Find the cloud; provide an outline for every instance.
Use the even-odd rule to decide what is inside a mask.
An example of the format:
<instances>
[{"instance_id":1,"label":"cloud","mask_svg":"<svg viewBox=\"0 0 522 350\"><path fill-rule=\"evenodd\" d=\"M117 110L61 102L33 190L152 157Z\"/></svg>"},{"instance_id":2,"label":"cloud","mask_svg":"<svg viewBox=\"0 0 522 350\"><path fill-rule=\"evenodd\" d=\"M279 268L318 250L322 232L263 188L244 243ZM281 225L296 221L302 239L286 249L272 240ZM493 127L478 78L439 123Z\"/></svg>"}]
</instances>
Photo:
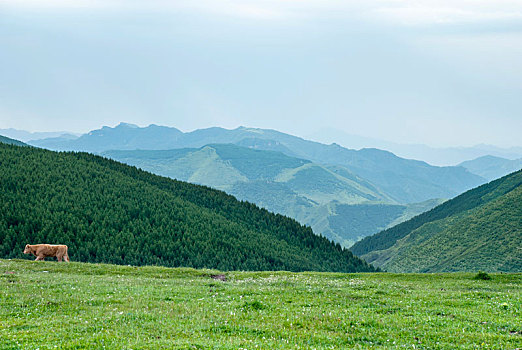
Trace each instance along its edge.
<instances>
[{"instance_id":1,"label":"cloud","mask_svg":"<svg viewBox=\"0 0 522 350\"><path fill-rule=\"evenodd\" d=\"M250 19L272 20L327 18L356 18L365 20L406 26L485 22L498 21L522 21L522 0L356 0L191 0L5 0L0 0L0 8L64 10L86 9L120 11L167 11L197 13L201 13Z\"/></svg>"},{"instance_id":2,"label":"cloud","mask_svg":"<svg viewBox=\"0 0 522 350\"><path fill-rule=\"evenodd\" d=\"M504 0L497 0L493 1L483 0L453 0L449 1L445 0L385 0L379 1L379 5L371 9L374 16L383 20L405 25L446 24L470 23L485 22L522 20L522 1Z\"/></svg>"},{"instance_id":3,"label":"cloud","mask_svg":"<svg viewBox=\"0 0 522 350\"><path fill-rule=\"evenodd\" d=\"M106 8L115 5L116 1L109 0L105 1L97 0L31 0L0 0L0 7L17 9L69 9L92 8Z\"/></svg>"}]
</instances>

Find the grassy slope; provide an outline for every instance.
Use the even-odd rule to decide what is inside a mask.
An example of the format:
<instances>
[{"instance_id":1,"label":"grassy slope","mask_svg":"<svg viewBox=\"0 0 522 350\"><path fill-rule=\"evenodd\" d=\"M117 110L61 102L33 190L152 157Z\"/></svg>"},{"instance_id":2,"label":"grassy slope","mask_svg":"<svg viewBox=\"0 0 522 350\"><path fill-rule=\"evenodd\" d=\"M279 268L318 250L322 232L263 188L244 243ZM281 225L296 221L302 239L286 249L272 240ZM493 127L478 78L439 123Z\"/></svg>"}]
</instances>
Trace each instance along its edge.
<instances>
[{"instance_id":1,"label":"grassy slope","mask_svg":"<svg viewBox=\"0 0 522 350\"><path fill-rule=\"evenodd\" d=\"M288 187L300 195L320 204L325 204L335 200L340 202L353 204L370 201L381 202L394 202L393 200L380 191L376 191L366 187L363 182L344 177L320 165L309 163L299 167L282 171L275 179L275 181L287 184Z\"/></svg>"},{"instance_id":2,"label":"grassy slope","mask_svg":"<svg viewBox=\"0 0 522 350\"><path fill-rule=\"evenodd\" d=\"M302 273L274 272L231 272L226 274L226 283L209 277L217 271L70 263L14 261L0 260L0 350L23 349L255 349L341 349L400 348L441 349L516 349L522 342L522 274L494 275L491 281L474 280L472 274L448 274L426 275Z\"/></svg>"},{"instance_id":3,"label":"grassy slope","mask_svg":"<svg viewBox=\"0 0 522 350\"><path fill-rule=\"evenodd\" d=\"M426 212L398 225L362 240L350 249L358 255L364 255L371 251L387 249L394 245L398 240L404 237L412 231L420 227L427 222L438 220L470 210L488 201L496 198L510 191L514 188L522 184L522 170L502 178L468 191Z\"/></svg>"},{"instance_id":4,"label":"grassy slope","mask_svg":"<svg viewBox=\"0 0 522 350\"><path fill-rule=\"evenodd\" d=\"M390 271L401 272L472 271L479 269L490 271L509 271L518 272L522 271L522 211L522 170L465 193L460 196L408 221L363 240L352 247L352 251L378 266Z\"/></svg>"},{"instance_id":5,"label":"grassy slope","mask_svg":"<svg viewBox=\"0 0 522 350\"><path fill-rule=\"evenodd\" d=\"M199 149L166 150L154 151L141 150L135 151L113 151L103 152L104 156L151 171L160 175L167 176L181 180L200 183L227 191L232 183L243 182L278 182L283 184L296 194L309 199L316 199L320 202L327 202L335 198L346 197L351 204L369 200L393 202L390 198L363 180L346 171L342 174L338 174L328 169L305 160L287 156L279 152L255 150L228 144L206 145Z\"/></svg>"},{"instance_id":6,"label":"grassy slope","mask_svg":"<svg viewBox=\"0 0 522 350\"><path fill-rule=\"evenodd\" d=\"M479 269L489 271L505 271L522 272L522 186L495 200L463 214L458 215L426 224L411 233L391 248L389 252L381 251L362 256L367 260L389 271L398 272L474 271ZM372 255L377 255L377 260L372 259Z\"/></svg>"},{"instance_id":7,"label":"grassy slope","mask_svg":"<svg viewBox=\"0 0 522 350\"><path fill-rule=\"evenodd\" d=\"M233 183L247 181L247 178L220 158L212 147L204 147L200 149L179 149L160 151L141 150L137 151L112 151L103 153L103 155L121 162L138 167L158 175L164 176L183 181L210 186L214 188L224 190L229 188Z\"/></svg>"}]
</instances>

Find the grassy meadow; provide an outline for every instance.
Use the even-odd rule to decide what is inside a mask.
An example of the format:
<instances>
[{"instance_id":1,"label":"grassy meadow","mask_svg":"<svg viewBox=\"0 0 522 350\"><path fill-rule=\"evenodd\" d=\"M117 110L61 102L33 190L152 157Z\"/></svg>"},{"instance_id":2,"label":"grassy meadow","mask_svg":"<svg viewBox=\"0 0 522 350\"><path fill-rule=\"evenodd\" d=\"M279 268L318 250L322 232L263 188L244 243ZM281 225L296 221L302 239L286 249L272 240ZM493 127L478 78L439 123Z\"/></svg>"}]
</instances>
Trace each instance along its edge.
<instances>
[{"instance_id":1,"label":"grassy meadow","mask_svg":"<svg viewBox=\"0 0 522 350\"><path fill-rule=\"evenodd\" d=\"M22 260L0 260L0 349L303 349L369 349L390 348L423 349L522 349L522 274L492 274L492 280L476 280L471 273L438 274L362 274L265 272L224 272L178 268L117 266L100 264L41 262Z\"/></svg>"}]
</instances>

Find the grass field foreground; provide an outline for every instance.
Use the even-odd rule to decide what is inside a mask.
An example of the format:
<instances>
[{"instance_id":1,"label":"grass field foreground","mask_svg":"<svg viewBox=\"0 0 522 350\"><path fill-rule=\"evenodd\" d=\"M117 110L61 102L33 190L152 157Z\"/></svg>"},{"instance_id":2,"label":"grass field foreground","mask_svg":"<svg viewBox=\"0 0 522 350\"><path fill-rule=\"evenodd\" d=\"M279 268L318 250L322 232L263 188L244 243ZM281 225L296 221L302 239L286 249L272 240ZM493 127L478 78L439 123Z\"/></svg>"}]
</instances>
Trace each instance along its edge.
<instances>
[{"instance_id":1,"label":"grass field foreground","mask_svg":"<svg viewBox=\"0 0 522 350\"><path fill-rule=\"evenodd\" d=\"M522 274L492 274L492 280L475 280L470 273L439 274L392 274L384 273L362 274L265 272L223 272L180 268L140 267L76 263L36 262L24 260L0 260L0 349L302 349L367 349L390 348L425 349L522 349Z\"/></svg>"}]
</instances>

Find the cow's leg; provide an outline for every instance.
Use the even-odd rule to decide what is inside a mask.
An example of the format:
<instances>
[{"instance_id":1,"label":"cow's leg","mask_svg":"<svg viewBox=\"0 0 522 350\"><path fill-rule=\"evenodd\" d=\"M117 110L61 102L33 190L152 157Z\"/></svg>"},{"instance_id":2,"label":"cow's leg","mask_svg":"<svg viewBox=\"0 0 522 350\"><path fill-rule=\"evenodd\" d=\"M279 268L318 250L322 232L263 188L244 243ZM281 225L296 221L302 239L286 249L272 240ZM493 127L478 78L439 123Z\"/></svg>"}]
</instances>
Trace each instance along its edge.
<instances>
[{"instance_id":1,"label":"cow's leg","mask_svg":"<svg viewBox=\"0 0 522 350\"><path fill-rule=\"evenodd\" d=\"M44 258L46 258L42 255L38 255L36 259L34 260L37 261L44 261Z\"/></svg>"},{"instance_id":2,"label":"cow's leg","mask_svg":"<svg viewBox=\"0 0 522 350\"><path fill-rule=\"evenodd\" d=\"M62 256L60 255L55 256L57 257L58 262L61 262L62 260Z\"/></svg>"},{"instance_id":3,"label":"cow's leg","mask_svg":"<svg viewBox=\"0 0 522 350\"><path fill-rule=\"evenodd\" d=\"M69 259L68 254L65 254L64 256L64 260L67 262L69 262Z\"/></svg>"}]
</instances>

